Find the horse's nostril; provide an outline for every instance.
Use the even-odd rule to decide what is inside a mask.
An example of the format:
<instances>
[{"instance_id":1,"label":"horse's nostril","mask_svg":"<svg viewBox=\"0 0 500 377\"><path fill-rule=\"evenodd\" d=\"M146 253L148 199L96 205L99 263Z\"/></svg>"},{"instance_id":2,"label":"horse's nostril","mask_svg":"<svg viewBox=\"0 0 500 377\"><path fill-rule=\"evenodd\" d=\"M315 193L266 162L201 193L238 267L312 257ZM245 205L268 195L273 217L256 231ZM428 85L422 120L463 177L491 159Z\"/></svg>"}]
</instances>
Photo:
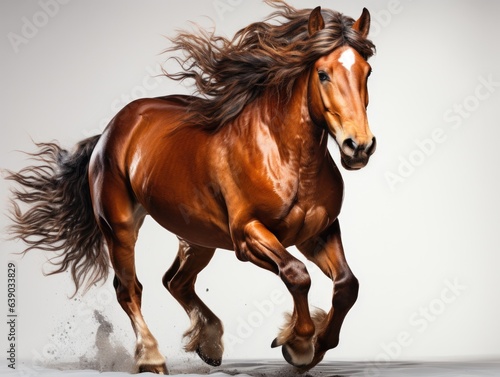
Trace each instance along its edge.
<instances>
[{"instance_id":1,"label":"horse's nostril","mask_svg":"<svg viewBox=\"0 0 500 377\"><path fill-rule=\"evenodd\" d=\"M367 155L369 156L373 154L375 152L377 144L376 139L374 136L372 139L372 142L367 146L366 151Z\"/></svg>"},{"instance_id":2,"label":"horse's nostril","mask_svg":"<svg viewBox=\"0 0 500 377\"><path fill-rule=\"evenodd\" d=\"M358 147L358 145L353 139L349 138L348 137L345 141L344 139L343 146L346 148L350 150L354 153Z\"/></svg>"}]
</instances>

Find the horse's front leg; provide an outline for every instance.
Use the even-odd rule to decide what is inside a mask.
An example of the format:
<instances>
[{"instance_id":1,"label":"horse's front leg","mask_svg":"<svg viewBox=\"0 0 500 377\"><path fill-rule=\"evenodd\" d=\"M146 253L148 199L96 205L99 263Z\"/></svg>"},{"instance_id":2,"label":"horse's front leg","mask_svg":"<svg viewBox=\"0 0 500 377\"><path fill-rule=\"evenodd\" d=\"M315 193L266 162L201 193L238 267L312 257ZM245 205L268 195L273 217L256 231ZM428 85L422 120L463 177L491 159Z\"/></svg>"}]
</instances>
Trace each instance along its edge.
<instances>
[{"instance_id":1,"label":"horse's front leg","mask_svg":"<svg viewBox=\"0 0 500 377\"><path fill-rule=\"evenodd\" d=\"M315 353L314 358L307 368L311 368L322 360L327 350L331 349L337 346L339 342L339 336L342 324L346 315L356 301L358 294L358 281L348 266L345 256L341 240L340 226L337 219L332 225L323 232L320 236L310 240L298 246L298 248L308 259L312 261L329 277L334 281L334 291L332 301L332 307L327 315L318 316L317 331L315 345Z\"/></svg>"},{"instance_id":2,"label":"horse's front leg","mask_svg":"<svg viewBox=\"0 0 500 377\"><path fill-rule=\"evenodd\" d=\"M289 322L272 344L273 347L282 346L283 355L290 364L301 367L309 364L313 361L314 353L313 339L315 331L315 327L310 315L307 296L311 282L310 277L304 264L290 254L274 235L261 223L257 221L253 221L233 230L233 239L235 243L235 248L238 258L245 261L249 261L261 267L269 270L279 275L293 297L294 309Z\"/></svg>"}]
</instances>

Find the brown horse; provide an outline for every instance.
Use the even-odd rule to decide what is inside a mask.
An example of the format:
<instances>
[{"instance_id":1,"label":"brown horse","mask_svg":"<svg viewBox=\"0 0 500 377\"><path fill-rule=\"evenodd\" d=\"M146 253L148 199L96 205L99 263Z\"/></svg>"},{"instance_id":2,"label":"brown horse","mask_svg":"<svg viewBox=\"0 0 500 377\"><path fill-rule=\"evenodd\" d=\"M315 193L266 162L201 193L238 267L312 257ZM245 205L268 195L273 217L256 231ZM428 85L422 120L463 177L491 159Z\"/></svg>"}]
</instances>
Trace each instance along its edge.
<instances>
[{"instance_id":1,"label":"brown horse","mask_svg":"<svg viewBox=\"0 0 500 377\"><path fill-rule=\"evenodd\" d=\"M367 60L374 53L374 45L367 39L370 23L370 14L365 8L357 21L331 10L297 10L280 1L267 1L277 9L267 20L252 24L241 30L230 40L205 32L179 34L173 41L173 50L182 50L186 55L177 58L183 69L180 73L165 75L176 80L195 79L198 96L172 96L134 101L119 112L101 135L83 140L71 154L53 143L39 144L38 164L10 174L10 178L25 187L14 191L13 234L28 243L28 250L35 248L56 251L56 273L70 268L77 291L84 282L93 283L106 278L110 259L115 274L114 283L119 303L130 318L137 338L136 360L139 371L167 373L165 360L141 313L142 286L137 278L134 262L134 245L145 216L149 215L179 238L179 253L163 278L163 284L180 303L191 319L191 327L186 333L186 351L196 351L207 364L220 365L223 352L221 320L200 300L195 291L196 275L208 265L217 247L234 250L237 257L279 275L293 297L294 307L287 323L271 346L282 346L283 356L291 364L307 370L321 361L328 350L338 345L341 323L357 298L358 284L345 259L338 220L343 194L343 180L327 149L328 134L332 136L339 146L342 164L348 171L365 167L377 144L368 126L366 110L368 103L367 80L371 70ZM305 265L285 249L293 244L335 283L331 311L311 315L307 297L311 281ZM15 201L31 204L24 213Z\"/></svg>"}]
</instances>

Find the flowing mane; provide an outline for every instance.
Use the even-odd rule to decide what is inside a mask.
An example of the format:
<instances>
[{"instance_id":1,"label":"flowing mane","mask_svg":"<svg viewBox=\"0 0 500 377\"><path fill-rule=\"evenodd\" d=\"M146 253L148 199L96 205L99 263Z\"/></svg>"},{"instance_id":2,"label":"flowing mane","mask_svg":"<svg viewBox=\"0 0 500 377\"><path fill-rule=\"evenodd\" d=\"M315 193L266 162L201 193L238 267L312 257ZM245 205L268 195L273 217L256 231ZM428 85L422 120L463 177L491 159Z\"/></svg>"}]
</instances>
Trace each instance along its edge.
<instances>
[{"instance_id":1,"label":"flowing mane","mask_svg":"<svg viewBox=\"0 0 500 377\"><path fill-rule=\"evenodd\" d=\"M259 96L266 90L273 90L285 99L289 97L296 79L320 57L327 55L340 46L348 45L355 49L366 59L373 55L375 48L373 43L352 29L353 19L338 12L327 9L321 11L327 27L311 36L308 32L308 22L311 9L298 10L279 0L264 0L267 4L278 9L261 22L253 23L238 31L231 40L205 30L199 30L197 34L186 32L182 32L172 39L173 45L166 52L183 51L184 57L175 57L183 71L176 73L164 72L167 77L180 81L187 79L194 80L196 88L190 107L193 115L189 121L210 131L216 131L238 116L245 106Z\"/></svg>"}]
</instances>

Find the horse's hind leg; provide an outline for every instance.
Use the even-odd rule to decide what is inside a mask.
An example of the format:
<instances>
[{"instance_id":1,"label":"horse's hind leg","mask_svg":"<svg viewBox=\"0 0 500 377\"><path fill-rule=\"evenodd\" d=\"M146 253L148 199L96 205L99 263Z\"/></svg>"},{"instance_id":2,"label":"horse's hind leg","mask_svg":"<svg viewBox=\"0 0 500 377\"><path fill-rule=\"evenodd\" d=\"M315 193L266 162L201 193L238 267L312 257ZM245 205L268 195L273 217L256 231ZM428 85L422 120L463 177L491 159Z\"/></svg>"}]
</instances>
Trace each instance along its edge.
<instances>
[{"instance_id":1,"label":"horse's hind leg","mask_svg":"<svg viewBox=\"0 0 500 377\"><path fill-rule=\"evenodd\" d=\"M214 255L215 249L207 248L189 244L180 238L179 251L173 264L164 276L163 281L164 285L183 307L191 319L191 328L183 335L188 339L185 349L190 352L197 352L201 359L210 365L217 366L221 364L223 349L222 339L223 331L223 327L220 320L203 302L196 293L194 287L198 273L206 267Z\"/></svg>"},{"instance_id":2,"label":"horse's hind leg","mask_svg":"<svg viewBox=\"0 0 500 377\"><path fill-rule=\"evenodd\" d=\"M97 190L93 191L95 211L98 215L98 222L107 240L110 257L115 273L114 284L118 301L130 319L136 336L136 363L139 372L150 372L160 374L168 374L164 356L159 351L157 342L146 325L141 310L142 286L136 276L134 249L140 227L146 214L142 208L133 202L124 185L121 185L113 179L106 179L105 190Z\"/></svg>"}]
</instances>

